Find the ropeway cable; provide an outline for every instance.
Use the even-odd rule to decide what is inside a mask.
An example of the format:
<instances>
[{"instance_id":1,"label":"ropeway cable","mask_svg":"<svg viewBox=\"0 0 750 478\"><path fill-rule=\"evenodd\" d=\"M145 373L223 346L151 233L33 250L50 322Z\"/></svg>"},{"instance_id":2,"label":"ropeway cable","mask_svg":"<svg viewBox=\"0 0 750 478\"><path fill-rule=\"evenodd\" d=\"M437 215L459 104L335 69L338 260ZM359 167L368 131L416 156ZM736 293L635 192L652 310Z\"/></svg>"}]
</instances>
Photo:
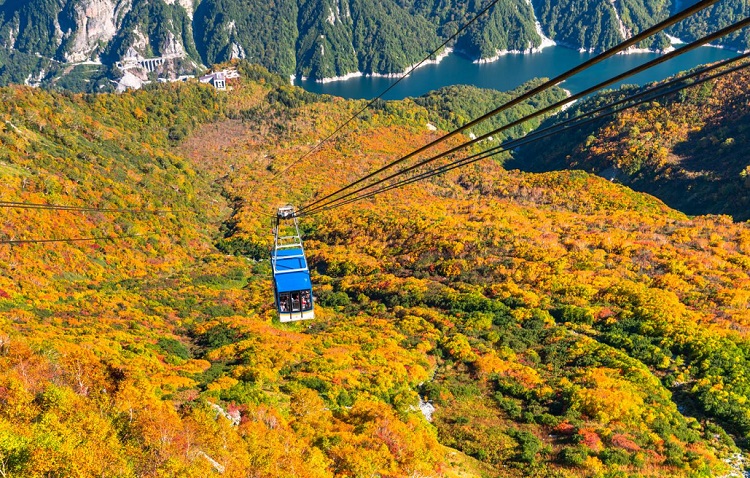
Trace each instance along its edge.
<instances>
[{"instance_id":1,"label":"ropeway cable","mask_svg":"<svg viewBox=\"0 0 750 478\"><path fill-rule=\"evenodd\" d=\"M619 112L639 105L659 97L689 88L732 72L747 68L750 62L689 84L682 85L669 91L659 93L636 103L611 111L593 118L542 134L538 136L534 134L512 141L512 144L508 144L485 151L416 176L342 202L327 207L319 212L329 210L368 198L387 191L405 186L409 184L465 166L490 157L505 151L528 144L568 129L579 127ZM571 120L578 120L582 117L576 117Z\"/></svg>"},{"instance_id":2,"label":"ropeway cable","mask_svg":"<svg viewBox=\"0 0 750 478\"><path fill-rule=\"evenodd\" d=\"M712 66L646 90L608 105L603 106L581 115L532 133L522 138L512 140L492 148L421 174L344 201L326 207L318 212L322 212L375 196L376 195L394 189L477 162L495 155L545 138L559 133L568 129L576 128L596 121L603 118L640 105L657 98L683 90L749 67L750 63L745 63L698 80L691 83L686 83L664 91L667 87L732 63L748 57L750 53L721 62ZM581 121L583 118L613 107L613 106L631 101L637 98L643 98L635 103L629 104L594 117Z\"/></svg>"},{"instance_id":3,"label":"ropeway cable","mask_svg":"<svg viewBox=\"0 0 750 478\"><path fill-rule=\"evenodd\" d=\"M490 111L466 124L423 146L361 178L335 191L300 208L301 213L361 183L454 136L479 123L532 97L608 58L671 26L716 3L719 0L701 0L695 4L634 36L569 70Z\"/></svg>"},{"instance_id":4,"label":"ropeway cable","mask_svg":"<svg viewBox=\"0 0 750 478\"><path fill-rule=\"evenodd\" d=\"M571 102L584 97L605 87L683 54L735 31L750 25L750 17L693 42L681 48L668 53L648 62L638 66L560 101L529 114L517 120L493 130L476 138L441 153L390 175L373 183L359 188L344 195L312 208L308 207L301 210L300 215L312 213L326 206L336 203L372 187L442 158L474 144L478 143L498 133L513 127L520 125L529 120L563 106ZM346 189L363 180L358 180L341 190Z\"/></svg>"},{"instance_id":5,"label":"ropeway cable","mask_svg":"<svg viewBox=\"0 0 750 478\"><path fill-rule=\"evenodd\" d=\"M114 240L128 238L145 236L145 234L135 234L133 235L107 236L94 237L76 238L52 239L34 239L12 240L0 240L0 245L17 245L21 244L44 243L67 242L97 241L104 240Z\"/></svg>"},{"instance_id":6,"label":"ropeway cable","mask_svg":"<svg viewBox=\"0 0 750 478\"><path fill-rule=\"evenodd\" d=\"M117 213L138 213L155 214L181 212L190 212L192 211L169 209L137 209L115 208L100 208L84 206L73 206L53 204L19 202L15 201L0 201L0 208L27 209L54 210L78 212L94 212Z\"/></svg>"}]
</instances>

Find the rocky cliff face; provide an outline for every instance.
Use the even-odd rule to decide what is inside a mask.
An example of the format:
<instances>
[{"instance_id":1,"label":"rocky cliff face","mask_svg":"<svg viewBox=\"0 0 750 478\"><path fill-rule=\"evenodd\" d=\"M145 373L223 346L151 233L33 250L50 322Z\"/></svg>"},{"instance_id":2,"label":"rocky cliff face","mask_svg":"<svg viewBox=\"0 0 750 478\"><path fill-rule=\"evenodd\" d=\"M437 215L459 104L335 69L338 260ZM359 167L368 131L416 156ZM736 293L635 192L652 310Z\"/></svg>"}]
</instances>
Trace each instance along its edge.
<instances>
[{"instance_id":1,"label":"rocky cliff face","mask_svg":"<svg viewBox=\"0 0 750 478\"><path fill-rule=\"evenodd\" d=\"M82 0L72 5L71 29L63 34L69 37L68 45L60 53L67 62L79 62L97 59L101 46L109 43L116 36L119 26L116 21L121 18L132 8L132 2L128 0Z\"/></svg>"},{"instance_id":2,"label":"rocky cliff face","mask_svg":"<svg viewBox=\"0 0 750 478\"><path fill-rule=\"evenodd\" d=\"M166 57L171 60L160 65L160 74L173 74L196 66L202 62L193 40L192 21L194 10L193 0L31 0L24 2L13 0L0 0L0 84L12 82L30 82L39 75L51 79L72 70L68 67L83 63L102 63L102 71L130 54L143 58Z\"/></svg>"},{"instance_id":3,"label":"rocky cliff face","mask_svg":"<svg viewBox=\"0 0 750 478\"><path fill-rule=\"evenodd\" d=\"M193 0L165 0L165 4L172 5L177 4L185 10L190 18L192 19L194 10Z\"/></svg>"}]
</instances>

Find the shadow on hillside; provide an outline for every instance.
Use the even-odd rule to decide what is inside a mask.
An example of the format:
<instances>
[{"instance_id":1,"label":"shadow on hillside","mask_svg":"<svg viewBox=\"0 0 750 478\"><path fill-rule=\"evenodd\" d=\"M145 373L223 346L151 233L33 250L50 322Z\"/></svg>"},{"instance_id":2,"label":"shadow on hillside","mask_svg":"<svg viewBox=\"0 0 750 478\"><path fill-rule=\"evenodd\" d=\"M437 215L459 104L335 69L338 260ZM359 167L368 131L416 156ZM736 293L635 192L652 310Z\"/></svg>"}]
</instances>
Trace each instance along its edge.
<instances>
[{"instance_id":1,"label":"shadow on hillside","mask_svg":"<svg viewBox=\"0 0 750 478\"><path fill-rule=\"evenodd\" d=\"M686 140L675 145L671 151L673 162L659 169L642 169L636 175L628 176L611 165L598 160L577 162L571 155L580 145L585 143L588 135L595 134L596 129L574 131L548 141L543 140L517 151L510 160L505 163L506 168L535 173L559 170L582 169L625 185L636 191L647 193L659 198L670 207L689 215L722 214L732 216L735 221L750 221L750 178L742 177L741 172L750 165L750 112L746 112L738 104L731 121L726 121L716 118L704 127L689 134Z\"/></svg>"},{"instance_id":2,"label":"shadow on hillside","mask_svg":"<svg viewBox=\"0 0 750 478\"><path fill-rule=\"evenodd\" d=\"M750 111L726 124L719 125L715 123L707 125L699 130L689 133L687 140L677 144L672 148L675 154L682 157L681 167L686 171L696 173L710 171L729 179L738 177L740 173L750 162L748 155L750 151Z\"/></svg>"},{"instance_id":3,"label":"shadow on hillside","mask_svg":"<svg viewBox=\"0 0 750 478\"><path fill-rule=\"evenodd\" d=\"M743 177L742 173L750 164L750 111L743 114L732 115L733 121L714 121L699 130L691 132L686 140L675 145L672 149L673 153L681 158L675 182L684 184L684 194L680 195L680 188L674 188L669 192L675 207L689 214L727 214L739 221L750 220L750 178Z\"/></svg>"}]
</instances>

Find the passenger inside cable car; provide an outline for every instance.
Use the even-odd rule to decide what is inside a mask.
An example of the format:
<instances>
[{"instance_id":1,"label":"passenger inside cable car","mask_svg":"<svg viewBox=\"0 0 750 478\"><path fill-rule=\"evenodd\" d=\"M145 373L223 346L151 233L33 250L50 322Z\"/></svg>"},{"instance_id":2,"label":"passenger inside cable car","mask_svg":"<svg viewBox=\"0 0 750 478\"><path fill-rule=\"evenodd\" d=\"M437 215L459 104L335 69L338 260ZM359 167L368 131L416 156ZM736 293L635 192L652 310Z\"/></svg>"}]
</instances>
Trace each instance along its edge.
<instances>
[{"instance_id":1,"label":"passenger inside cable car","mask_svg":"<svg viewBox=\"0 0 750 478\"><path fill-rule=\"evenodd\" d=\"M312 309L311 295L309 290L283 292L279 293L279 304L280 312L304 312Z\"/></svg>"}]
</instances>

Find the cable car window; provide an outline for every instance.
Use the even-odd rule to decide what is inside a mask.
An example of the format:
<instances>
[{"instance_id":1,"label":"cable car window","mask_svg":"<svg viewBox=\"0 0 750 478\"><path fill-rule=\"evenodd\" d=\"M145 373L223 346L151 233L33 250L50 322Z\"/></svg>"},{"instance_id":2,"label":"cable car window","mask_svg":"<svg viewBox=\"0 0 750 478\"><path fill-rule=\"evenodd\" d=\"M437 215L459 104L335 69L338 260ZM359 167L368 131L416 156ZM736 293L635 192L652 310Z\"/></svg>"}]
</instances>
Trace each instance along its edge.
<instances>
[{"instance_id":1,"label":"cable car window","mask_svg":"<svg viewBox=\"0 0 750 478\"><path fill-rule=\"evenodd\" d=\"M288 292L284 292L279 294L279 305L280 311L285 312L289 312L290 308L289 307L290 294Z\"/></svg>"},{"instance_id":2,"label":"cable car window","mask_svg":"<svg viewBox=\"0 0 750 478\"><path fill-rule=\"evenodd\" d=\"M312 302L310 298L310 291L308 290L300 291L302 311L310 310L312 307Z\"/></svg>"},{"instance_id":3,"label":"cable car window","mask_svg":"<svg viewBox=\"0 0 750 478\"><path fill-rule=\"evenodd\" d=\"M291 311L296 312L301 311L300 306L300 293L297 291L291 293L292 307Z\"/></svg>"}]
</instances>

